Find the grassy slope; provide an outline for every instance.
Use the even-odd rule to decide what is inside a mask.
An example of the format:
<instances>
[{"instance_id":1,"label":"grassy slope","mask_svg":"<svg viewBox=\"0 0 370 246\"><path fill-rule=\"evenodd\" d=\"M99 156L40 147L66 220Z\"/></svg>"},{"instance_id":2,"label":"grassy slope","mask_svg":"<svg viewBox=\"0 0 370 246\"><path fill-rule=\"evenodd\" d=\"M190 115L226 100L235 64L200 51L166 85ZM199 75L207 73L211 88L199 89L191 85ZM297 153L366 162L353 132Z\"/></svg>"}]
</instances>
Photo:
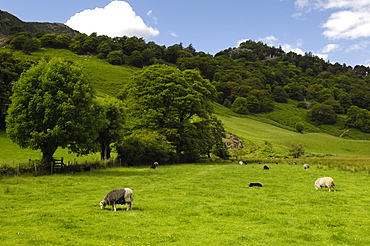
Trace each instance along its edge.
<instances>
[{"instance_id":1,"label":"grassy slope","mask_svg":"<svg viewBox=\"0 0 370 246\"><path fill-rule=\"evenodd\" d=\"M46 50L42 50L34 53L30 56L24 55L20 52L16 52L16 55L20 56L24 56L28 58L34 59L38 59L42 57L63 57L67 59L79 62L81 64L97 95L102 97L109 96L114 96L118 93L125 81L129 79L135 72L141 70L137 68L130 66L114 66L95 57L84 56L80 56L68 50L58 49L48 49Z\"/></svg>"},{"instance_id":2,"label":"grassy slope","mask_svg":"<svg viewBox=\"0 0 370 246\"><path fill-rule=\"evenodd\" d=\"M308 170L303 170L301 165L281 165L269 164L270 170L263 170L262 165L212 164L190 164L186 165L162 166L155 170L139 167L106 169L74 174L22 178L20 177L0 179L0 224L1 228L0 239L3 245L196 245L370 245L370 215L368 189L363 189L370 181L369 176L360 172L354 173L340 171L314 165ZM119 210L114 213L109 205L105 210L100 210L98 203L110 189L129 187L134 191L133 211L124 211L125 206L118 205ZM334 177L338 192L317 191L312 187L315 179L326 175ZM262 182L264 188L247 188L249 182Z\"/></svg>"},{"instance_id":3,"label":"grassy slope","mask_svg":"<svg viewBox=\"0 0 370 246\"><path fill-rule=\"evenodd\" d=\"M242 117L235 114L228 109L219 105L216 105L215 110L219 119L221 119L224 124L227 131L235 134L245 140L255 142L262 146L266 140L276 147L288 148L293 143L304 144L307 152L317 154L327 154L343 156L369 156L370 141L345 139L322 133L308 133L302 134L279 127L273 125L262 121L258 118L252 116Z\"/></svg>"},{"instance_id":4,"label":"grassy slope","mask_svg":"<svg viewBox=\"0 0 370 246\"><path fill-rule=\"evenodd\" d=\"M274 147L286 149L293 143L300 143L305 144L307 153L328 154L344 156L370 156L368 150L370 146L370 141L357 141L335 137L342 133L341 129L344 121L340 119L338 125L331 127L323 127L319 128L306 122L304 109L295 108L295 104L292 100L289 104L277 104L277 110L271 113L261 114L261 116L272 119L291 128L295 128L295 123L300 121L305 123L306 131L312 133L304 134L300 134L275 126L268 122L252 116L240 117L221 105L216 105L216 113L223 122L226 129L244 139L261 144L265 141L272 143ZM109 64L94 57L79 56L67 50L61 50L50 49L37 52L28 57L36 59L45 56L62 56L66 58L80 62L84 68L86 74L89 78L96 93L100 96L115 96L128 78L139 69L129 66L114 66ZM0 141L6 143L2 146L10 146L4 149L9 154L0 156L0 163L14 161L22 161L30 159L38 159L40 155L38 151L21 150L4 137L4 133L0 133ZM370 134L363 134L352 130L344 136L356 139L370 139ZM63 156L72 160L78 157L69 154L64 150L58 150L56 156ZM319 132L326 132L335 136L333 136ZM15 54L23 56L20 52Z\"/></svg>"}]
</instances>

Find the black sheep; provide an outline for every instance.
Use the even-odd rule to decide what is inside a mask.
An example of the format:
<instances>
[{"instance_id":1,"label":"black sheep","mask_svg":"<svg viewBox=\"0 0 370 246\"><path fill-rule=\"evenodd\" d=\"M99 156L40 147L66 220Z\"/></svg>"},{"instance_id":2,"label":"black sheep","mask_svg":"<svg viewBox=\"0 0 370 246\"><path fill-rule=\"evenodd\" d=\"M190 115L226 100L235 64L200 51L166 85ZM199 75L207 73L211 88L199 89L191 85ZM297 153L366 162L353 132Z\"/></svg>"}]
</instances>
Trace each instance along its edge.
<instances>
[{"instance_id":1,"label":"black sheep","mask_svg":"<svg viewBox=\"0 0 370 246\"><path fill-rule=\"evenodd\" d=\"M157 169L155 168L159 166L159 163L158 162L154 162L150 167L150 168L155 169Z\"/></svg>"},{"instance_id":2,"label":"black sheep","mask_svg":"<svg viewBox=\"0 0 370 246\"><path fill-rule=\"evenodd\" d=\"M263 187L263 185L259 183L249 183L249 185L247 186L252 187Z\"/></svg>"}]
</instances>

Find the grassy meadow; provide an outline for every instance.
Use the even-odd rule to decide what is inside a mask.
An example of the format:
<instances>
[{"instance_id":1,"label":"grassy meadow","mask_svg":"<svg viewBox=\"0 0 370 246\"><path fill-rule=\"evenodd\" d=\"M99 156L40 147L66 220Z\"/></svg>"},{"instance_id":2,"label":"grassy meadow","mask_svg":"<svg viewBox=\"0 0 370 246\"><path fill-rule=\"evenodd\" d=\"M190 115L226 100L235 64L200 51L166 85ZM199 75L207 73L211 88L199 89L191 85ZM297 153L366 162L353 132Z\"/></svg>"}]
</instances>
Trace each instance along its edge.
<instances>
[{"instance_id":1,"label":"grassy meadow","mask_svg":"<svg viewBox=\"0 0 370 246\"><path fill-rule=\"evenodd\" d=\"M309 170L303 170L302 165L267 164L271 170L263 170L263 165L254 164L240 165L233 163L215 163L211 164L188 164L169 166L160 166L155 170L144 167L118 168L94 170L90 172L36 177L17 177L0 179L1 194L0 207L0 240L3 245L254 245L370 245L370 228L369 191L368 187L370 176L361 172L345 172L319 165L313 164ZM108 206L102 211L98 204L111 189L131 187L134 193L133 211L125 211L126 205L119 205L116 213ZM313 186L315 179L329 175L335 179L337 192L329 192L325 190L315 190ZM248 187L248 182L261 182L265 187Z\"/></svg>"},{"instance_id":2,"label":"grassy meadow","mask_svg":"<svg viewBox=\"0 0 370 246\"><path fill-rule=\"evenodd\" d=\"M342 137L343 118L339 118L338 125L320 127L307 123L302 113L303 109L299 109L290 104L277 104L277 111L261 115L285 126L278 125L251 115L240 117L221 105L215 105L216 114L222 121L227 132L233 133L248 143L255 143L262 147L269 142L276 153L286 152L292 143L304 144L307 155L297 160L300 165L291 165L292 159L262 159L271 170L263 170L263 165L258 165L258 152L253 156L240 156L244 161L256 163L241 165L230 162L221 162L160 166L155 171L146 167L115 168L94 170L85 172L34 177L30 176L0 177L0 244L5 245L254 245L370 245L370 212L369 208L370 154L370 136L351 130ZM48 49L33 53L31 57L37 59L43 56L61 56L81 63L98 96L115 96L124 83L138 69L128 66L112 66L94 57L79 56L69 51ZM5 136L5 132L0 131L0 166L41 158L41 152L20 148ZM134 193L133 211L125 211L126 206L118 206L119 210L114 213L108 205L105 210L100 210L99 203L110 190L126 187L132 188ZM314 180L324 176L333 176L338 192L317 191L313 188ZM99 154L79 157L59 148L53 157L64 157L65 162L98 160ZM305 133L301 134L291 130L297 122L305 122ZM261 182L265 187L248 187L249 182ZM303 170L302 163L312 164L310 170ZM270 163L277 161L278 165Z\"/></svg>"}]
</instances>

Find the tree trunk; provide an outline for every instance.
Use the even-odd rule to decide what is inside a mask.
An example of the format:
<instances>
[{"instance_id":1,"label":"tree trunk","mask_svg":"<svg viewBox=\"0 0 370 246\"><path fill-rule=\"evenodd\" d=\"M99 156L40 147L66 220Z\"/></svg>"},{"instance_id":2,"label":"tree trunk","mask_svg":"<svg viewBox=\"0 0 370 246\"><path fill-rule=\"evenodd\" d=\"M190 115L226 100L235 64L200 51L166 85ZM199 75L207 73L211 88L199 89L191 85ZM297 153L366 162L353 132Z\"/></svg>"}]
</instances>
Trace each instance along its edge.
<instances>
[{"instance_id":1,"label":"tree trunk","mask_svg":"<svg viewBox=\"0 0 370 246\"><path fill-rule=\"evenodd\" d=\"M101 160L106 160L110 159L111 155L111 149L109 144L103 143L101 146Z\"/></svg>"},{"instance_id":2,"label":"tree trunk","mask_svg":"<svg viewBox=\"0 0 370 246\"><path fill-rule=\"evenodd\" d=\"M50 143L46 142L47 143L43 143L41 147L42 155L42 161L41 159L42 164L46 166L47 167L51 167L51 164L53 157L54 154L57 149L58 146L55 144Z\"/></svg>"}]
</instances>

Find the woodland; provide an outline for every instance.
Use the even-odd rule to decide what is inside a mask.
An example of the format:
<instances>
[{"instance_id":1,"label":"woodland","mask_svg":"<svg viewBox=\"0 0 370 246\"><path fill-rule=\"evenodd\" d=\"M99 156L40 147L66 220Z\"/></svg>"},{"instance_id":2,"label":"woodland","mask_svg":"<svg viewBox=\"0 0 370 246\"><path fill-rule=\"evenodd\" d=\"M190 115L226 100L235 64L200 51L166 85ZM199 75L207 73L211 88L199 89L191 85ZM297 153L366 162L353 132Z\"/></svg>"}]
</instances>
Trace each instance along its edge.
<instances>
[{"instance_id":1,"label":"woodland","mask_svg":"<svg viewBox=\"0 0 370 246\"><path fill-rule=\"evenodd\" d=\"M365 133L370 133L370 80L369 76L370 68L360 65L353 66L326 61L310 53L300 55L293 52L286 53L281 49L251 40L241 43L239 47L229 48L212 55L196 50L191 44L186 47L181 43L166 47L137 37L118 37L112 38L94 33L88 35L81 33L76 35L64 34L52 34L42 31L35 33L26 32L20 26L13 26L10 30L11 35L3 39L3 46L11 51L0 51L0 127L7 130L17 140L17 132L7 127L6 116L13 111L9 108L12 103L11 96L15 91L14 84L22 78L22 73L38 66L51 66L39 61L13 55L13 51L21 51L27 54L43 49L67 49L81 56L95 56L115 66L129 65L140 69L140 73L136 74L115 97L112 102L98 103L96 115L104 111L106 122L100 124L98 141L102 155L102 159L110 157L110 144L122 140L121 131L125 132L126 140L117 148L124 155L145 138L150 138L160 146L152 147L163 160L173 160L185 162L195 161L198 157L213 154L225 158L228 154L221 140L224 136L222 124L213 114L212 103L218 103L241 115L265 113L274 111L276 103L296 102L297 107L305 109L308 120L317 125L331 125L337 122L338 117L345 118L345 128L353 128ZM91 150L91 146L80 146L78 142L64 141L55 145L65 147L69 146L71 150L82 154ZM46 61L56 64L67 71L75 66L65 61ZM304 132L304 127L299 121L295 127L298 132ZM33 146L23 141L20 146L28 147ZM38 143L32 147L42 149ZM102 136L111 136L105 140ZM121 107L126 109L120 112ZM33 76L38 76L36 71Z\"/></svg>"}]
</instances>

